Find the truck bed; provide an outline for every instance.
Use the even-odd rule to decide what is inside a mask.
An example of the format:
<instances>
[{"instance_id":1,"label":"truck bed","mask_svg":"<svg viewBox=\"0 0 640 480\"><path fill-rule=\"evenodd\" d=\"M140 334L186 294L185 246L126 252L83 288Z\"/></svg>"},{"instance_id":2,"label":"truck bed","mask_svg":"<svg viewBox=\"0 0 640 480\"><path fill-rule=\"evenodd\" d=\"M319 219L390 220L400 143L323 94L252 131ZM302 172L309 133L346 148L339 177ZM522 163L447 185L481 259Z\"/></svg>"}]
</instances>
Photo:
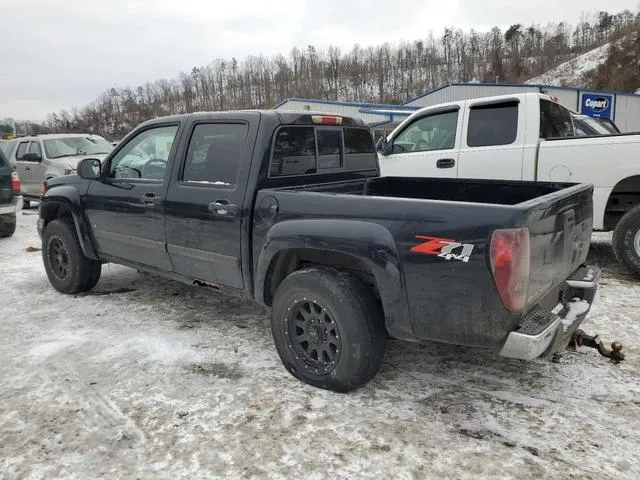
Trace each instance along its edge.
<instances>
[{"instance_id":1,"label":"truck bed","mask_svg":"<svg viewBox=\"0 0 640 480\"><path fill-rule=\"evenodd\" d=\"M586 260L591 233L592 215L592 186L583 184L451 179L381 177L377 178L313 185L265 189L258 192L256 203L268 196L277 199L278 216L267 224L254 219L254 259L260 255L259 246L270 241L265 234L275 235L279 222L289 235L295 235L295 221L304 222L306 231L298 236L301 248L322 248L330 251L334 243L341 250L365 251L361 255L374 256L390 277L396 276L406 287L406 298L395 298L393 311L384 311L392 336L408 339L420 339L486 347L499 347L504 340L505 333L516 329L531 315L549 312L556 307L563 284ZM489 264L489 248L494 230L528 227L530 243L530 264L526 306L519 314L507 311L499 296ZM442 239L469 246L473 250L468 258L450 258L420 253L418 246L430 238ZM346 245L343 235L345 231L353 232L352 244ZM314 221L321 236L308 233ZM336 232L335 241L325 232Z\"/></svg>"},{"instance_id":2,"label":"truck bed","mask_svg":"<svg viewBox=\"0 0 640 480\"><path fill-rule=\"evenodd\" d=\"M492 180L444 179L427 178L384 177L379 177L370 179L308 186L286 187L281 190L302 190L312 192L334 193L341 194L447 201L507 205L514 205L522 203L563 190L575 184L565 183L522 182Z\"/></svg>"}]
</instances>

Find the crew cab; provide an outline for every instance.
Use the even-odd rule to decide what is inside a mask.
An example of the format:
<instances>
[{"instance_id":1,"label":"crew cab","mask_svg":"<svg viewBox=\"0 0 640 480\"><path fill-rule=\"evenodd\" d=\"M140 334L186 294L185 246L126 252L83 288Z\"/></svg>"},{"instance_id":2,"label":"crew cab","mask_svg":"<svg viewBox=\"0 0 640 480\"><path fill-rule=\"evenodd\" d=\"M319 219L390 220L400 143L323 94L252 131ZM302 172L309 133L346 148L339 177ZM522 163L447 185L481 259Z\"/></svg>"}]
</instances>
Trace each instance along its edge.
<instances>
[{"instance_id":1,"label":"crew cab","mask_svg":"<svg viewBox=\"0 0 640 480\"><path fill-rule=\"evenodd\" d=\"M20 194L20 181L17 173L2 150L0 148L0 238L4 238L12 236L15 232L17 219L17 212L21 210L23 205L23 200Z\"/></svg>"},{"instance_id":2,"label":"crew cab","mask_svg":"<svg viewBox=\"0 0 640 480\"><path fill-rule=\"evenodd\" d=\"M640 163L636 160L640 154L640 134L585 135L574 127L571 111L562 105L553 97L537 93L523 93L458 101L430 106L413 112L378 144L381 173L386 176L492 179L552 182L573 182L593 184L594 230L613 231L613 249L616 256L633 274L640 277Z\"/></svg>"},{"instance_id":3,"label":"crew cab","mask_svg":"<svg viewBox=\"0 0 640 480\"><path fill-rule=\"evenodd\" d=\"M54 289L69 294L89 290L98 283L103 262L112 262L198 286L244 294L271 308L271 327L276 350L290 374L314 386L345 392L367 383L378 371L384 355L387 336L408 340L430 340L489 348L505 356L529 360L563 349L590 309L600 274L599 269L585 265L592 225L592 185L567 183L380 177L372 133L361 120L323 114L262 110L188 114L146 121L129 134L104 160L84 159L78 164L78 174L47 180L40 205L38 222L45 271Z\"/></svg>"}]
</instances>

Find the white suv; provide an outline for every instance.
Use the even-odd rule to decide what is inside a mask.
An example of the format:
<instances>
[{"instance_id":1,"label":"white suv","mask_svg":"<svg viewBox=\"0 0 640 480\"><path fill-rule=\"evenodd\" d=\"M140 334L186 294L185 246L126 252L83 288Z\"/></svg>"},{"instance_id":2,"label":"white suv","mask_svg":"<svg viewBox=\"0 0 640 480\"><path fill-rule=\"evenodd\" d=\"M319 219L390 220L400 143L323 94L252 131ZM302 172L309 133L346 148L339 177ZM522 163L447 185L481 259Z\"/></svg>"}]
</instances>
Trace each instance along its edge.
<instances>
[{"instance_id":1,"label":"white suv","mask_svg":"<svg viewBox=\"0 0 640 480\"><path fill-rule=\"evenodd\" d=\"M10 141L6 148L11 163L16 167L22 186L22 194L25 199L25 208L29 207L29 200L38 200L41 193L40 189L43 182L47 179L70 174L75 174L78 162L85 158L95 158L102 160L113 148L112 144L100 136L87 134L48 134L18 138Z\"/></svg>"}]
</instances>

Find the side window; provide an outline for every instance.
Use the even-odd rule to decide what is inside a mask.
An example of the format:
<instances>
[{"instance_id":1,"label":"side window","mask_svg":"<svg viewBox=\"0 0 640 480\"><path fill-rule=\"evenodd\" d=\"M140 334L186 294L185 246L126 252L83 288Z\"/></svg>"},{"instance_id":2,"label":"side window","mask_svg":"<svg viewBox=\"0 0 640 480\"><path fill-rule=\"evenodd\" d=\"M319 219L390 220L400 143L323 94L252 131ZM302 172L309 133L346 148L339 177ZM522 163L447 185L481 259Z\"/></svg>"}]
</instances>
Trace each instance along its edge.
<instances>
[{"instance_id":1,"label":"side window","mask_svg":"<svg viewBox=\"0 0 640 480\"><path fill-rule=\"evenodd\" d=\"M248 128L247 124L227 124L217 123L215 124L200 124L195 126L188 148L182 179L183 181L228 186L235 186L242 159L242 155Z\"/></svg>"},{"instance_id":2,"label":"side window","mask_svg":"<svg viewBox=\"0 0 640 480\"><path fill-rule=\"evenodd\" d=\"M343 130L344 138L344 160L346 168L352 170L371 169L375 169L377 165L377 155L371 132L363 128L346 128Z\"/></svg>"},{"instance_id":3,"label":"side window","mask_svg":"<svg viewBox=\"0 0 640 480\"><path fill-rule=\"evenodd\" d=\"M162 180L165 174L166 166L174 139L178 129L178 125L157 127L143 131L128 141L111 161L109 172L109 178Z\"/></svg>"},{"instance_id":4,"label":"side window","mask_svg":"<svg viewBox=\"0 0 640 480\"><path fill-rule=\"evenodd\" d=\"M442 112L417 119L398 135L393 141L393 153L399 153L419 151L425 151L449 149L453 149L455 144L458 115L458 111Z\"/></svg>"},{"instance_id":5,"label":"side window","mask_svg":"<svg viewBox=\"0 0 640 480\"><path fill-rule=\"evenodd\" d=\"M559 104L545 99L540 99L540 138L547 139L552 138L574 137L574 129L570 112Z\"/></svg>"},{"instance_id":6,"label":"side window","mask_svg":"<svg viewBox=\"0 0 640 480\"><path fill-rule=\"evenodd\" d=\"M276 136L270 172L270 177L281 176L302 175L312 173L316 173L316 151L314 127L285 127L278 130Z\"/></svg>"},{"instance_id":7,"label":"side window","mask_svg":"<svg viewBox=\"0 0 640 480\"><path fill-rule=\"evenodd\" d=\"M333 168L338 168L342 166L342 146L340 130L333 130L317 129L317 136L318 160L317 166L318 170Z\"/></svg>"},{"instance_id":8,"label":"side window","mask_svg":"<svg viewBox=\"0 0 640 480\"><path fill-rule=\"evenodd\" d=\"M35 141L32 141L29 146L29 153L34 153L40 156L42 156L42 153L41 148L39 142Z\"/></svg>"},{"instance_id":9,"label":"side window","mask_svg":"<svg viewBox=\"0 0 640 480\"><path fill-rule=\"evenodd\" d=\"M17 160L21 160L25 153L27 153L28 143L30 142L20 142L17 149L16 154L16 158Z\"/></svg>"},{"instance_id":10,"label":"side window","mask_svg":"<svg viewBox=\"0 0 640 480\"><path fill-rule=\"evenodd\" d=\"M516 139L518 126L518 102L513 101L496 104L472 106L469 112L469 119L467 137L467 145L470 147L476 147L506 145L513 143Z\"/></svg>"}]
</instances>

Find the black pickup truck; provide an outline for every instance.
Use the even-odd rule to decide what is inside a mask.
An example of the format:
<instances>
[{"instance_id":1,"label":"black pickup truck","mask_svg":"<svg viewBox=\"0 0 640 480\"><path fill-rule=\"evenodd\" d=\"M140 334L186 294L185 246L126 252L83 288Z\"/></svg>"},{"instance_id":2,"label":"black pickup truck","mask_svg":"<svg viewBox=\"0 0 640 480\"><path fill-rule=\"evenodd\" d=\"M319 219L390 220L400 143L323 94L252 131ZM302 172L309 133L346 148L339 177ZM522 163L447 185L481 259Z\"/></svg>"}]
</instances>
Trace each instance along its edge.
<instances>
[{"instance_id":1,"label":"black pickup truck","mask_svg":"<svg viewBox=\"0 0 640 480\"><path fill-rule=\"evenodd\" d=\"M17 211L21 210L23 205L23 199L20 193L21 186L16 172L5 155L2 149L0 149L0 238L9 237L13 235L16 229L16 215Z\"/></svg>"},{"instance_id":2,"label":"black pickup truck","mask_svg":"<svg viewBox=\"0 0 640 480\"><path fill-rule=\"evenodd\" d=\"M113 262L198 286L241 292L270 307L273 339L283 364L292 375L316 387L347 392L368 382L379 371L388 336L412 341L431 340L492 349L505 356L531 360L564 349L590 308L601 271L585 265L592 227L592 185L439 179L381 178L371 131L358 119L323 114L265 111L194 113L156 119L139 125L102 161L87 158L78 165L78 174L47 180L38 219L44 265L51 284L60 292L71 293L90 289L98 283L102 263Z\"/></svg>"}]
</instances>

